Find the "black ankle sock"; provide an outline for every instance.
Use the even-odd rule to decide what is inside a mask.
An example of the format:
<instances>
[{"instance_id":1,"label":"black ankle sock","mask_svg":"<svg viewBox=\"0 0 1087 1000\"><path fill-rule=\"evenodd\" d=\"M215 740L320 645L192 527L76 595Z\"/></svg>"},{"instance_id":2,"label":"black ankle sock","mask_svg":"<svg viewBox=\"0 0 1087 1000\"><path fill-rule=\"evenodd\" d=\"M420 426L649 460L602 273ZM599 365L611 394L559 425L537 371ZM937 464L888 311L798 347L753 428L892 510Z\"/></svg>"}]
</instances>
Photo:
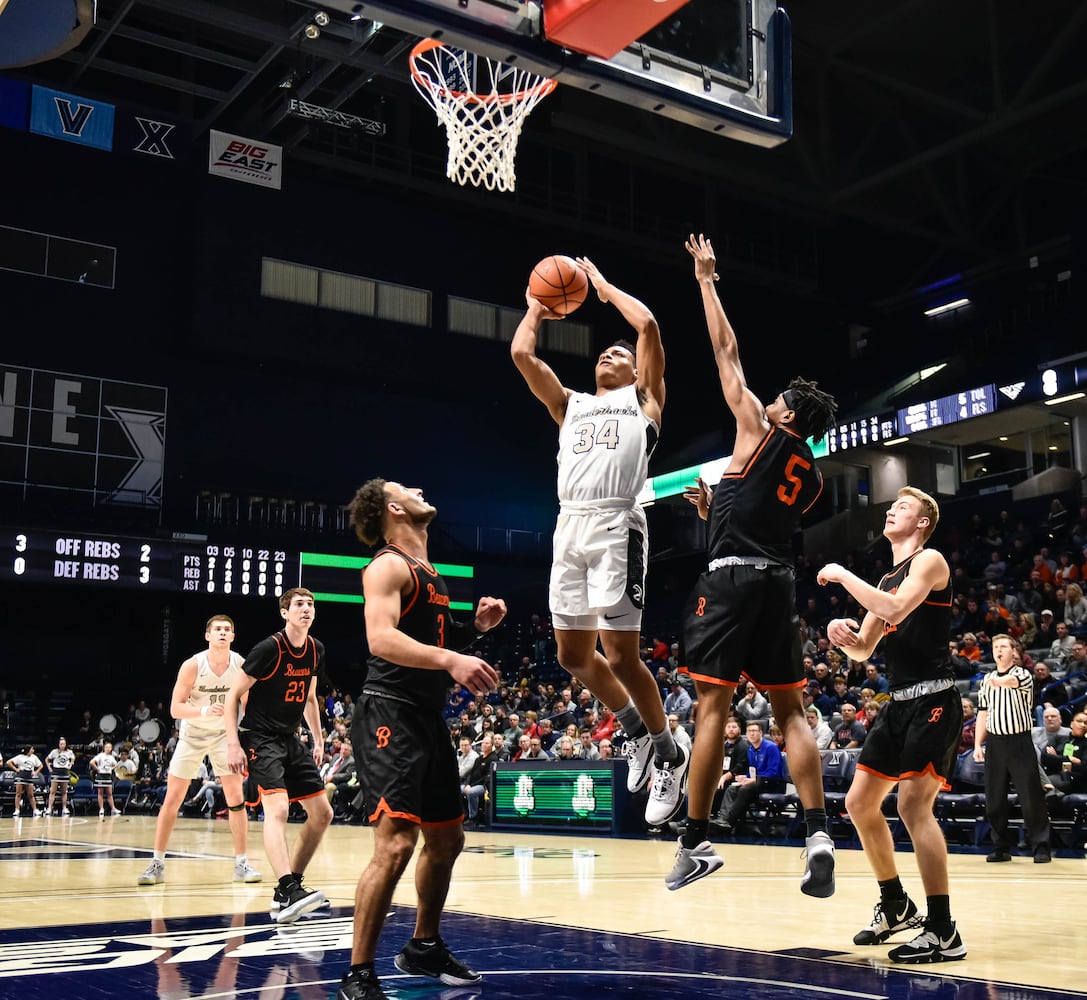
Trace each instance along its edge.
<instances>
[{"instance_id":1,"label":"black ankle sock","mask_svg":"<svg viewBox=\"0 0 1087 1000\"><path fill-rule=\"evenodd\" d=\"M279 878L278 883L281 890L285 891L297 881L296 877L292 872Z\"/></svg>"},{"instance_id":2,"label":"black ankle sock","mask_svg":"<svg viewBox=\"0 0 1087 1000\"><path fill-rule=\"evenodd\" d=\"M900 900L906 898L906 893L899 877L897 876L892 879L878 882L881 894L881 900Z\"/></svg>"},{"instance_id":3,"label":"black ankle sock","mask_svg":"<svg viewBox=\"0 0 1087 1000\"><path fill-rule=\"evenodd\" d=\"M687 823L687 828L682 838L683 848L692 849L707 840L709 819L699 820L688 818Z\"/></svg>"},{"instance_id":4,"label":"black ankle sock","mask_svg":"<svg viewBox=\"0 0 1087 1000\"><path fill-rule=\"evenodd\" d=\"M368 974L375 975L374 961L350 965L349 975L353 974L364 975Z\"/></svg>"},{"instance_id":5,"label":"black ankle sock","mask_svg":"<svg viewBox=\"0 0 1087 1000\"><path fill-rule=\"evenodd\" d=\"M927 896L927 923L942 930L950 929L952 922L950 912L950 903L948 895Z\"/></svg>"},{"instance_id":6,"label":"black ankle sock","mask_svg":"<svg viewBox=\"0 0 1087 1000\"><path fill-rule=\"evenodd\" d=\"M804 818L806 826L806 834L809 837L819 832L828 833L827 818L825 809L804 809Z\"/></svg>"}]
</instances>

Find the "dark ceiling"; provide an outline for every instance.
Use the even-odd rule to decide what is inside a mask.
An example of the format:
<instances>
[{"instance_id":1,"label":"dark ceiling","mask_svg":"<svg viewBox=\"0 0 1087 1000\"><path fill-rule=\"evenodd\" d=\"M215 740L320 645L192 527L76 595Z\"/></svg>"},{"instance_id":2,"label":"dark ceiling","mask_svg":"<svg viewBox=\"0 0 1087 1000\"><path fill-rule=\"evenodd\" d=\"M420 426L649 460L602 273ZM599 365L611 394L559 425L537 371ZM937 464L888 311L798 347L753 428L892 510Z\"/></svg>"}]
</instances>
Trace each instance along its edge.
<instances>
[{"instance_id":1,"label":"dark ceiling","mask_svg":"<svg viewBox=\"0 0 1087 1000\"><path fill-rule=\"evenodd\" d=\"M1087 168L1087 81L1082 54L1087 37L1087 4L1073 0L1026 5L1008 0L939 3L934 0L808 0L788 9L793 25L795 135L774 150L748 146L562 86L535 111L522 138L523 181L514 196L451 189L457 199L499 199L529 217L555 211L546 186L551 156L621 180L596 192L584 225L630 226L631 245L649 254L675 250L674 234L691 225L690 192L741 231L719 247L729 266L841 324L875 330L853 337L862 356L866 340L918 325L922 308L949 292L925 293L918 290L955 274L962 277L949 291L972 297L977 312L959 319L991 333L1025 318L1029 325L1068 297L1076 227L1084 237L1083 191ZM450 188L443 175L444 137L409 81L406 57L416 37L330 8L331 23L312 41L302 33L320 5L288 0L99 0L97 24L77 50L20 72L26 78L106 99L124 100L193 122L197 136L210 127L232 129L284 145L291 159L345 178L377 179L404 188ZM288 118L287 96L387 124L383 137ZM941 357L938 343L916 358L917 366Z\"/></svg>"}]
</instances>

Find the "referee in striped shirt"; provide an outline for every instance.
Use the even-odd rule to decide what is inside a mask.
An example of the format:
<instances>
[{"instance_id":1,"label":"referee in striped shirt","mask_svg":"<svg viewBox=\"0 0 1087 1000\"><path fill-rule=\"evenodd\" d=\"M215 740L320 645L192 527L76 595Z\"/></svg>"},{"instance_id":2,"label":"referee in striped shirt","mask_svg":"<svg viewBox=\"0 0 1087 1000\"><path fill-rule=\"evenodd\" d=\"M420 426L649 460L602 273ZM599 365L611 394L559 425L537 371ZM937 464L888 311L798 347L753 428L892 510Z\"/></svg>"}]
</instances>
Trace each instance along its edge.
<instances>
[{"instance_id":1,"label":"referee in striped shirt","mask_svg":"<svg viewBox=\"0 0 1087 1000\"><path fill-rule=\"evenodd\" d=\"M1020 664L1020 645L1006 634L993 637L992 646L996 669L988 674L979 689L978 710L974 741L974 761L985 763L986 817L991 827L993 850L987 857L988 862L1010 862L1012 841L1009 832L1009 782L1014 781L1035 863L1051 862L1049 818L1038 769L1038 757L1031 737L1033 686L1031 674Z\"/></svg>"}]
</instances>

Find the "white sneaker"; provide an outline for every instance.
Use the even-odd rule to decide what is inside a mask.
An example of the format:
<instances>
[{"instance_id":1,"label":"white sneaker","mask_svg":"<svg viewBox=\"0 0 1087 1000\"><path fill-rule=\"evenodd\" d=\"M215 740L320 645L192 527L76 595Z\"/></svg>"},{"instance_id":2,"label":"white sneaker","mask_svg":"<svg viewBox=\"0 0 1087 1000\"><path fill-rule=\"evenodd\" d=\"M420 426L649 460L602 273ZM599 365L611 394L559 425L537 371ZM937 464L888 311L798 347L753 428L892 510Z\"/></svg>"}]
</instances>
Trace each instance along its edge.
<instances>
[{"instance_id":1,"label":"white sneaker","mask_svg":"<svg viewBox=\"0 0 1087 1000\"><path fill-rule=\"evenodd\" d=\"M628 739L623 743L622 751L626 758L628 765L627 786L629 794L634 794L642 790L648 782L651 776L650 765L652 761L653 748L651 736L647 734L635 739Z\"/></svg>"},{"instance_id":2,"label":"white sneaker","mask_svg":"<svg viewBox=\"0 0 1087 1000\"><path fill-rule=\"evenodd\" d=\"M152 859L145 871L137 878L137 885L151 885L163 883L165 880L165 867L164 862L157 859Z\"/></svg>"},{"instance_id":3,"label":"white sneaker","mask_svg":"<svg viewBox=\"0 0 1087 1000\"><path fill-rule=\"evenodd\" d=\"M801 883L801 891L807 895L825 898L835 894L835 851L833 841L826 832L817 832L806 839L805 851L807 859L805 871Z\"/></svg>"},{"instance_id":4,"label":"white sneaker","mask_svg":"<svg viewBox=\"0 0 1087 1000\"><path fill-rule=\"evenodd\" d=\"M39 818L42 816L42 812L39 810L35 809L33 813L33 818Z\"/></svg>"},{"instance_id":5,"label":"white sneaker","mask_svg":"<svg viewBox=\"0 0 1087 1000\"><path fill-rule=\"evenodd\" d=\"M111 816L117 816L121 815L121 811L115 808L111 810Z\"/></svg>"},{"instance_id":6,"label":"white sneaker","mask_svg":"<svg viewBox=\"0 0 1087 1000\"><path fill-rule=\"evenodd\" d=\"M674 867L665 878L666 887L670 890L676 890L723 867L723 860L717 855L708 841L704 841L694 848L688 849L683 846L682 839L680 839Z\"/></svg>"},{"instance_id":7,"label":"white sneaker","mask_svg":"<svg viewBox=\"0 0 1087 1000\"><path fill-rule=\"evenodd\" d=\"M681 808L686 785L686 776L689 765L689 756L682 748L677 746L678 760L671 764L665 764L658 769L654 760L652 768L652 787L645 811L645 821L650 826L662 826L677 815Z\"/></svg>"},{"instance_id":8,"label":"white sneaker","mask_svg":"<svg viewBox=\"0 0 1087 1000\"><path fill-rule=\"evenodd\" d=\"M71 815L69 809L65 808L60 812L61 817L68 817Z\"/></svg>"},{"instance_id":9,"label":"white sneaker","mask_svg":"<svg viewBox=\"0 0 1087 1000\"><path fill-rule=\"evenodd\" d=\"M98 814L100 818L102 818L106 815L104 809L100 809Z\"/></svg>"},{"instance_id":10,"label":"white sneaker","mask_svg":"<svg viewBox=\"0 0 1087 1000\"><path fill-rule=\"evenodd\" d=\"M249 883L253 883L262 881L262 875L247 861L237 862L234 869L233 880Z\"/></svg>"}]
</instances>

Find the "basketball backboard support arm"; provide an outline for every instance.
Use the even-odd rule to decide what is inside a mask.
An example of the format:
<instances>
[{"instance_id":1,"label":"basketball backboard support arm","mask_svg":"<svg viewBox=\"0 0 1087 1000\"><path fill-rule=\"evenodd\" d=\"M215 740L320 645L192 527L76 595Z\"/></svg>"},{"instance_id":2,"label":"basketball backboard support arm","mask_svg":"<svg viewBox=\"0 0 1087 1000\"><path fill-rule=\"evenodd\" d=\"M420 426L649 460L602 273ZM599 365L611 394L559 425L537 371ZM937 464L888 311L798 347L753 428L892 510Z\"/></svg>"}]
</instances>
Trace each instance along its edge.
<instances>
[{"instance_id":1,"label":"basketball backboard support arm","mask_svg":"<svg viewBox=\"0 0 1087 1000\"><path fill-rule=\"evenodd\" d=\"M789 140L793 129L791 27L787 13L772 0L750 0L751 57L753 70L751 86L744 92L713 71L636 41L609 61L572 52L545 40L538 4L519 0L368 0L364 3L347 0L328 0L320 6L387 24L421 38L432 37L509 65L514 65L592 93L730 138L769 148Z\"/></svg>"}]
</instances>

